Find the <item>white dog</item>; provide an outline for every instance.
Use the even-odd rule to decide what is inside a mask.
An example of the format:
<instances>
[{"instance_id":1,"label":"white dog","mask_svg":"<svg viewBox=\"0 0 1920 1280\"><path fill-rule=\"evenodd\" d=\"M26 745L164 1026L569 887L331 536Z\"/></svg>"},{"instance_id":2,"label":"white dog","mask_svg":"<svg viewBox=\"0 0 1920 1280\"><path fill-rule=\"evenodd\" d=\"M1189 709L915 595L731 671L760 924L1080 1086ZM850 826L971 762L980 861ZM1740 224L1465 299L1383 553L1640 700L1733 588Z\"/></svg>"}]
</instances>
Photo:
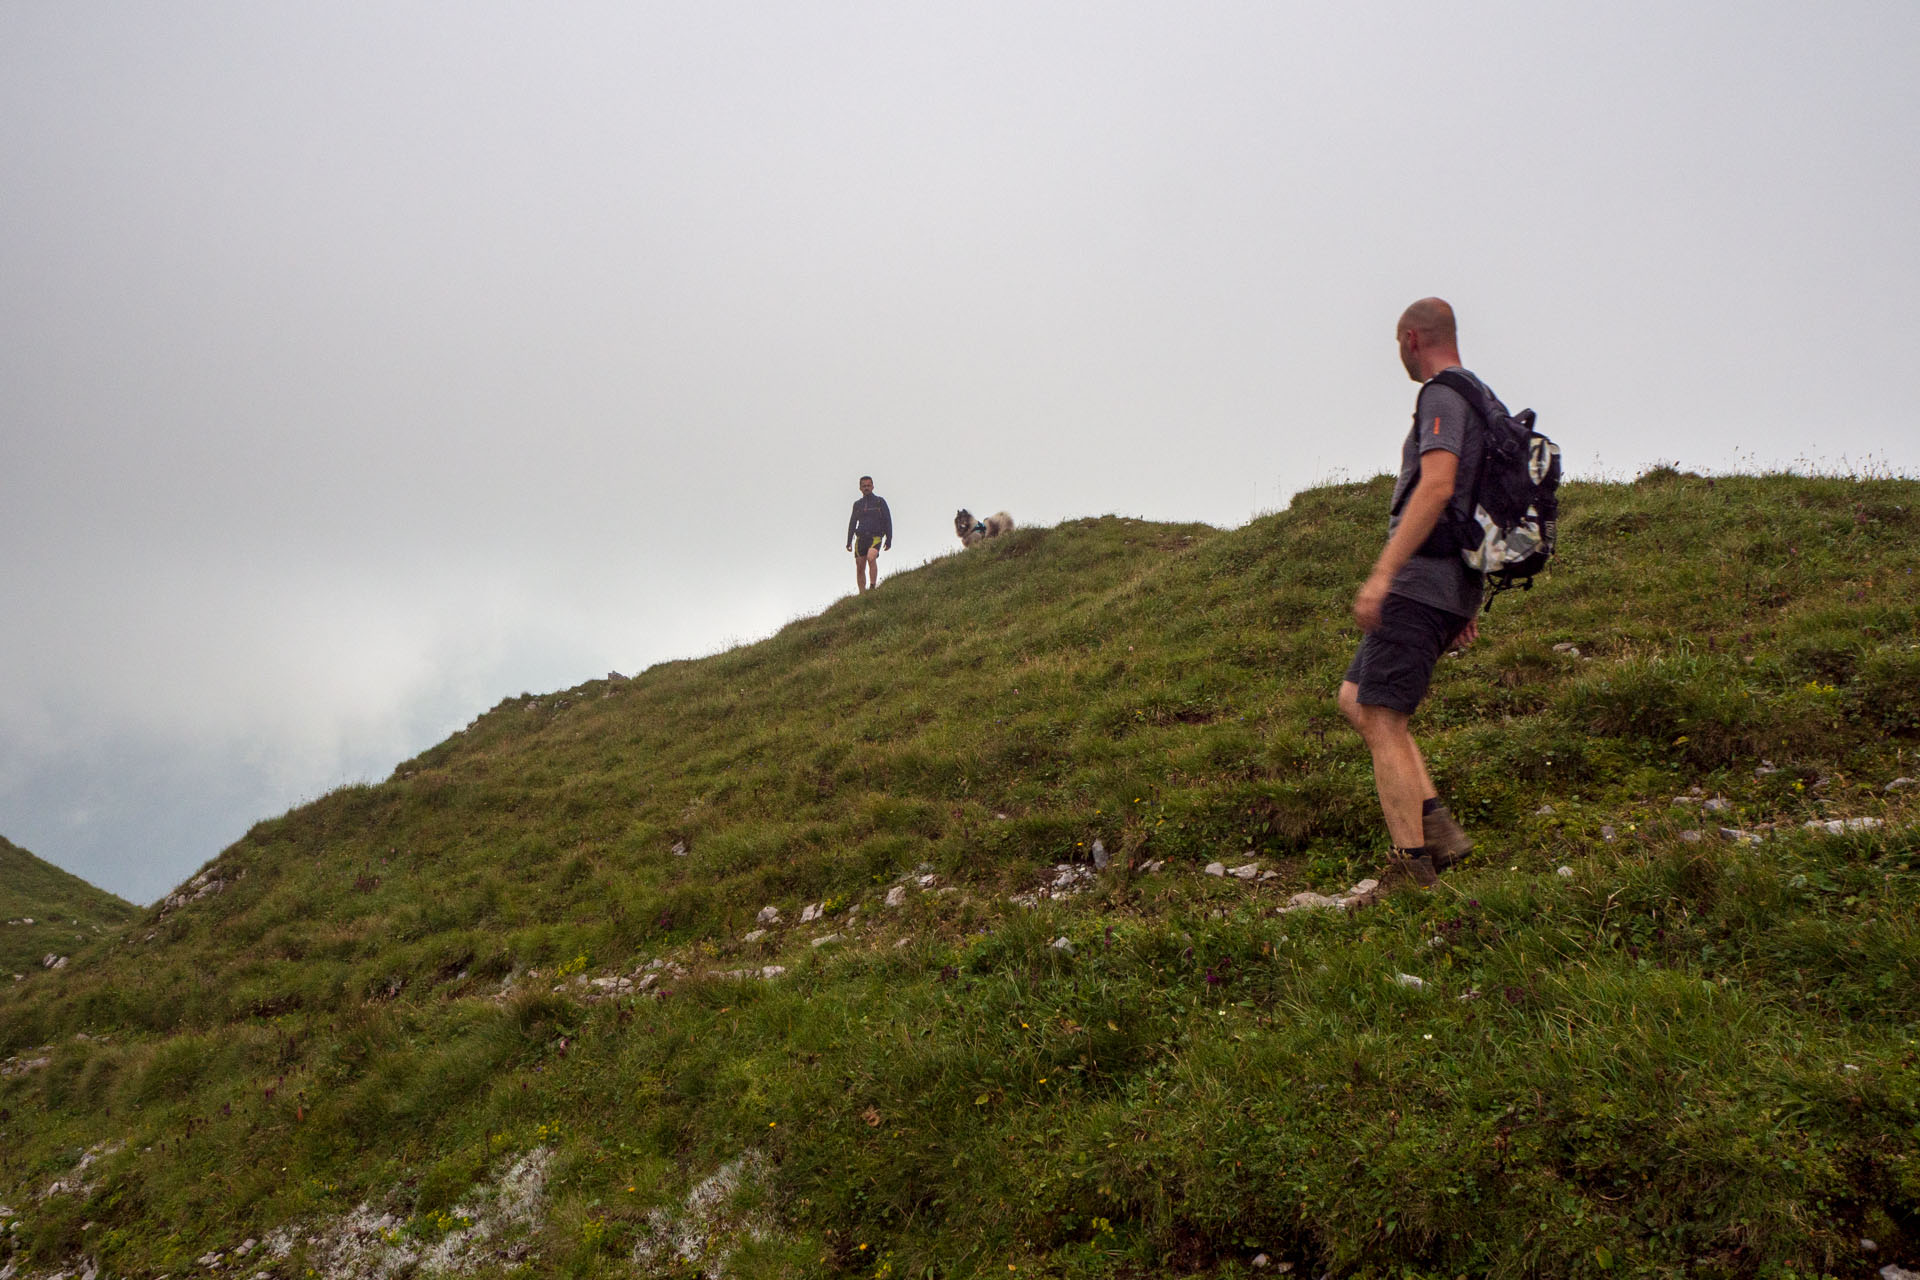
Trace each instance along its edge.
<instances>
[{"instance_id":1,"label":"white dog","mask_svg":"<svg viewBox=\"0 0 1920 1280\"><path fill-rule=\"evenodd\" d=\"M957 512L954 521L955 530L963 545L969 547L982 540L997 537L1015 528L1014 518L1004 511L978 520L967 510L963 508Z\"/></svg>"}]
</instances>

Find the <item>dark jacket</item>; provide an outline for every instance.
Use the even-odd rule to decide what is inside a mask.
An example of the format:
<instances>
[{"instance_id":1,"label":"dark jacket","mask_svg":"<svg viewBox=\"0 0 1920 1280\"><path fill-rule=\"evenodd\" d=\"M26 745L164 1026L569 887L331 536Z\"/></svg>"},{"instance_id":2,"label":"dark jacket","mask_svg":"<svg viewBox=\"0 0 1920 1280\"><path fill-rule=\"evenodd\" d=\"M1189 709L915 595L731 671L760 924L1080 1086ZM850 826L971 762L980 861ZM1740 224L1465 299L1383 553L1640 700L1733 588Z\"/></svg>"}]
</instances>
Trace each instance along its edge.
<instances>
[{"instance_id":1,"label":"dark jacket","mask_svg":"<svg viewBox=\"0 0 1920 1280\"><path fill-rule=\"evenodd\" d=\"M872 537L884 537L886 545L890 547L892 532L890 511L885 500L876 494L866 494L853 504L846 539L850 546L857 534Z\"/></svg>"}]
</instances>

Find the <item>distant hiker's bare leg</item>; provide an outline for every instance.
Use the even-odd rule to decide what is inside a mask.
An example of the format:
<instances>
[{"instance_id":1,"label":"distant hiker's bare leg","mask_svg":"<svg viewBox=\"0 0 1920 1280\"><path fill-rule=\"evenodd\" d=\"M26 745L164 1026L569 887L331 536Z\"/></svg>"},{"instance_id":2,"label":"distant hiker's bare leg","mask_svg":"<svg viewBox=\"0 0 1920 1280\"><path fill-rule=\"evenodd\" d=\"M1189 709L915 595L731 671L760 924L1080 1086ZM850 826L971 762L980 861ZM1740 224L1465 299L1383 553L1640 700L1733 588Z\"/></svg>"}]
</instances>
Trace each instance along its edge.
<instances>
[{"instance_id":1,"label":"distant hiker's bare leg","mask_svg":"<svg viewBox=\"0 0 1920 1280\"><path fill-rule=\"evenodd\" d=\"M879 548L877 544L870 549L866 558L868 569L869 586L877 586L878 578L877 564L879 552Z\"/></svg>"},{"instance_id":2,"label":"distant hiker's bare leg","mask_svg":"<svg viewBox=\"0 0 1920 1280\"><path fill-rule=\"evenodd\" d=\"M1434 793L1424 762L1409 732L1409 716L1389 708L1358 703L1358 687L1353 681L1342 681L1337 701L1344 716L1362 737L1372 755L1377 793L1393 845L1399 849L1414 849L1423 846L1422 802Z\"/></svg>"},{"instance_id":3,"label":"distant hiker's bare leg","mask_svg":"<svg viewBox=\"0 0 1920 1280\"><path fill-rule=\"evenodd\" d=\"M856 555L854 561L856 572L856 581L859 593L863 593L867 590L866 573L866 561L864 557Z\"/></svg>"}]
</instances>

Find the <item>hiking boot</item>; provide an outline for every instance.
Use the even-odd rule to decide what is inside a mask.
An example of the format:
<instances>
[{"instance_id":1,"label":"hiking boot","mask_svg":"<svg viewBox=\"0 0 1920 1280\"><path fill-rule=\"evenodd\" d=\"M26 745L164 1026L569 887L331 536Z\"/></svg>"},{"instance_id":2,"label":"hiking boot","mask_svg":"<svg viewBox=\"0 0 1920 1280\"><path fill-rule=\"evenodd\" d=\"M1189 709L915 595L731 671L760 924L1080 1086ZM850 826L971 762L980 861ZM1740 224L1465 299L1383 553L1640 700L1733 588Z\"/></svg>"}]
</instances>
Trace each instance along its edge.
<instances>
[{"instance_id":1,"label":"hiking boot","mask_svg":"<svg viewBox=\"0 0 1920 1280\"><path fill-rule=\"evenodd\" d=\"M1379 890L1384 892L1410 886L1425 888L1431 887L1439 881L1432 858L1424 853L1417 856L1409 856L1405 851L1395 850L1379 877Z\"/></svg>"},{"instance_id":2,"label":"hiking boot","mask_svg":"<svg viewBox=\"0 0 1920 1280\"><path fill-rule=\"evenodd\" d=\"M1423 827L1424 843L1436 871L1446 871L1463 860L1474 847L1474 843L1457 822L1443 803L1432 812L1423 815Z\"/></svg>"}]
</instances>

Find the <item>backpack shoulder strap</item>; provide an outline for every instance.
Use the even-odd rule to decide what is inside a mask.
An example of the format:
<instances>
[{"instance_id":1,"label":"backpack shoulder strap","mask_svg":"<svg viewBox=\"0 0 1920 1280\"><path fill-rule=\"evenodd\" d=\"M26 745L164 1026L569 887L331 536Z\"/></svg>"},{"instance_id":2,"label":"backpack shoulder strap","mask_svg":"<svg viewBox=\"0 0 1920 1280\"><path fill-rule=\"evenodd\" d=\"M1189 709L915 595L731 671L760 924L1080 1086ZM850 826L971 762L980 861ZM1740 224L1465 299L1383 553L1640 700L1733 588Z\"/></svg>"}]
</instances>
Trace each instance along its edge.
<instances>
[{"instance_id":1,"label":"backpack shoulder strap","mask_svg":"<svg viewBox=\"0 0 1920 1280\"><path fill-rule=\"evenodd\" d=\"M1460 394L1484 425L1491 422L1498 408L1497 402L1488 388L1473 375L1460 368L1454 367L1438 372L1428 384L1444 386Z\"/></svg>"}]
</instances>

